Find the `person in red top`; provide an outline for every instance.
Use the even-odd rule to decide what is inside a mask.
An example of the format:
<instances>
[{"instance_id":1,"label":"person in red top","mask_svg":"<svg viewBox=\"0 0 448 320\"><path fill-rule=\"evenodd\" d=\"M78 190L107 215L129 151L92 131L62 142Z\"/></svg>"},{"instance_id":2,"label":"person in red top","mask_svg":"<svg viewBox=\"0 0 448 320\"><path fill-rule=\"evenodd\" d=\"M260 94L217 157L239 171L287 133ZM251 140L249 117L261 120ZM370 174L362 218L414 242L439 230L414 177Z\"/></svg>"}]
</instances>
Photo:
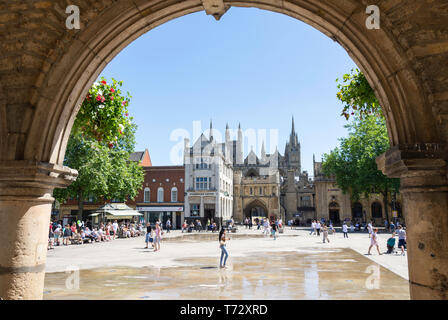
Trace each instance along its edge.
<instances>
[{"instance_id":1,"label":"person in red top","mask_svg":"<svg viewBox=\"0 0 448 320\"><path fill-rule=\"evenodd\" d=\"M73 234L77 232L77 230L76 223L74 222L71 227L71 230Z\"/></svg>"}]
</instances>

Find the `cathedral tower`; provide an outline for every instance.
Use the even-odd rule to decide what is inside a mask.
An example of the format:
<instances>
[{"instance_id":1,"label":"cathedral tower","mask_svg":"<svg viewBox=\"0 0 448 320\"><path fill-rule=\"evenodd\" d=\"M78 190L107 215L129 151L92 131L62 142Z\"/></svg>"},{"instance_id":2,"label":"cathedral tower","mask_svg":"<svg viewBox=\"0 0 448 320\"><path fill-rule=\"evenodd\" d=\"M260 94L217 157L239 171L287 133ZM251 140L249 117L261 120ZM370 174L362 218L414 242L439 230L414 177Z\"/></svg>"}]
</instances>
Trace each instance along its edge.
<instances>
[{"instance_id":1,"label":"cathedral tower","mask_svg":"<svg viewBox=\"0 0 448 320\"><path fill-rule=\"evenodd\" d=\"M296 131L295 133L294 117L292 117L292 127L289 140L285 147L284 161L284 165L285 169L290 169L294 170L295 174L298 175L301 173L301 150L300 152L301 147L298 138Z\"/></svg>"}]
</instances>

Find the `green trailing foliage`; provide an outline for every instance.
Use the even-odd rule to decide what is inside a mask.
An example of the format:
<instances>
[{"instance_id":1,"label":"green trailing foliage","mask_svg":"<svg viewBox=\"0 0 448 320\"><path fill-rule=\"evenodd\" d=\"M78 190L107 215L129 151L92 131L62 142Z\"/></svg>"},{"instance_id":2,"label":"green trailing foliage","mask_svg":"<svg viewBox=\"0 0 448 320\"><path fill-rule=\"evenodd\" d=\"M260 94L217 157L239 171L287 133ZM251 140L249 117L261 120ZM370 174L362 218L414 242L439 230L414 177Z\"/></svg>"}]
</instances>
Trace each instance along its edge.
<instances>
[{"instance_id":1,"label":"green trailing foliage","mask_svg":"<svg viewBox=\"0 0 448 320\"><path fill-rule=\"evenodd\" d=\"M377 99L373 90L362 72L357 69L352 69L350 74L343 75L342 81L335 79L338 83L337 87L339 90L337 93L337 97L343 104L343 109L341 113L348 121L351 116L358 116L362 119L363 116L374 115L382 116L381 109L378 99Z\"/></svg>"}]
</instances>

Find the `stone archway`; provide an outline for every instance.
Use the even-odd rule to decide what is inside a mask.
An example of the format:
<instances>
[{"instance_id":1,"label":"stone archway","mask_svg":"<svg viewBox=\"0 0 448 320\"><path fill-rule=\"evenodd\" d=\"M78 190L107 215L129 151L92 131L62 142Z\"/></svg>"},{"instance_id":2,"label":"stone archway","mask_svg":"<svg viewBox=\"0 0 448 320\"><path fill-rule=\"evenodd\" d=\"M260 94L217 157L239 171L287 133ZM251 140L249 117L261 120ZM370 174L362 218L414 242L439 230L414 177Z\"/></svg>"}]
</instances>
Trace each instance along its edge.
<instances>
[{"instance_id":1,"label":"stone archway","mask_svg":"<svg viewBox=\"0 0 448 320\"><path fill-rule=\"evenodd\" d=\"M0 242L4 244L0 252L0 295L4 298L41 298L46 253L42 249L46 242L53 188L66 186L76 178L77 172L62 166L67 140L79 106L89 87L107 64L127 45L144 33L168 21L187 14L203 10L218 18L230 7L254 7L288 15L313 26L341 45L365 74L382 105L388 128L392 148L377 161L379 166L388 176L401 178L404 207L413 209L405 211L410 240L408 244L411 298L447 299L448 257L444 255L431 256L433 252L448 252L448 190L446 162L447 158L448 122L448 50L446 33L439 31L448 29L445 0L411 0L399 3L389 0L379 2L381 28L373 31L366 28L366 13L367 1L361 0L254 0L236 1L208 0L105 0L94 4L86 0L77 0L81 13L81 30L65 30L65 1L61 0L40 3L24 0L21 7L5 2L0 28L3 55L0 62ZM437 233L438 238L430 238Z\"/></svg>"},{"instance_id":2,"label":"stone archway","mask_svg":"<svg viewBox=\"0 0 448 320\"><path fill-rule=\"evenodd\" d=\"M255 199L244 207L243 210L244 214L244 218L249 217L249 218L256 217L263 217L268 218L268 213L269 215L268 209L266 205L262 200L256 199Z\"/></svg>"},{"instance_id":3,"label":"stone archway","mask_svg":"<svg viewBox=\"0 0 448 320\"><path fill-rule=\"evenodd\" d=\"M340 224L340 207L338 203L334 201L332 201L329 205L329 221L330 221L334 224Z\"/></svg>"}]
</instances>

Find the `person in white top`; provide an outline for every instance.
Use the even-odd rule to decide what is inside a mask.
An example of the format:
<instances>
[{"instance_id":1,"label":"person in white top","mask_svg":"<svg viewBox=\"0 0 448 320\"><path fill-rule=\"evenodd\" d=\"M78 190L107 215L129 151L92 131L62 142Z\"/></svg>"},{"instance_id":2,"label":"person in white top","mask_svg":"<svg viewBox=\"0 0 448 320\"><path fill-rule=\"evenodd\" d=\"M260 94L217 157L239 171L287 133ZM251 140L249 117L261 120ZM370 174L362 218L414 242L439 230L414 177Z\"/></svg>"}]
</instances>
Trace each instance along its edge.
<instances>
[{"instance_id":1,"label":"person in white top","mask_svg":"<svg viewBox=\"0 0 448 320\"><path fill-rule=\"evenodd\" d=\"M315 220L313 220L311 226L311 230L310 235L313 234L317 233L316 232L316 225Z\"/></svg>"},{"instance_id":2,"label":"person in white top","mask_svg":"<svg viewBox=\"0 0 448 320\"><path fill-rule=\"evenodd\" d=\"M116 219L112 225L113 229L113 238L115 241L115 239L117 235L118 229L118 224Z\"/></svg>"},{"instance_id":3,"label":"person in white top","mask_svg":"<svg viewBox=\"0 0 448 320\"><path fill-rule=\"evenodd\" d=\"M367 226L369 234L369 238L371 238L372 233L373 229L372 222L369 222L368 226Z\"/></svg>"},{"instance_id":4,"label":"person in white top","mask_svg":"<svg viewBox=\"0 0 448 320\"><path fill-rule=\"evenodd\" d=\"M344 238L348 238L348 228L346 222L344 222L342 226L342 231L344 235Z\"/></svg>"},{"instance_id":5,"label":"person in white top","mask_svg":"<svg viewBox=\"0 0 448 320\"><path fill-rule=\"evenodd\" d=\"M379 248L378 242L377 240L377 236L378 228L375 228L372 233L371 236L371 243L367 254L370 255L371 248L374 246L376 246L377 250L379 255L381 255Z\"/></svg>"},{"instance_id":6,"label":"person in white top","mask_svg":"<svg viewBox=\"0 0 448 320\"><path fill-rule=\"evenodd\" d=\"M316 226L317 236L320 236L320 233L321 225L319 221L317 221Z\"/></svg>"}]
</instances>

